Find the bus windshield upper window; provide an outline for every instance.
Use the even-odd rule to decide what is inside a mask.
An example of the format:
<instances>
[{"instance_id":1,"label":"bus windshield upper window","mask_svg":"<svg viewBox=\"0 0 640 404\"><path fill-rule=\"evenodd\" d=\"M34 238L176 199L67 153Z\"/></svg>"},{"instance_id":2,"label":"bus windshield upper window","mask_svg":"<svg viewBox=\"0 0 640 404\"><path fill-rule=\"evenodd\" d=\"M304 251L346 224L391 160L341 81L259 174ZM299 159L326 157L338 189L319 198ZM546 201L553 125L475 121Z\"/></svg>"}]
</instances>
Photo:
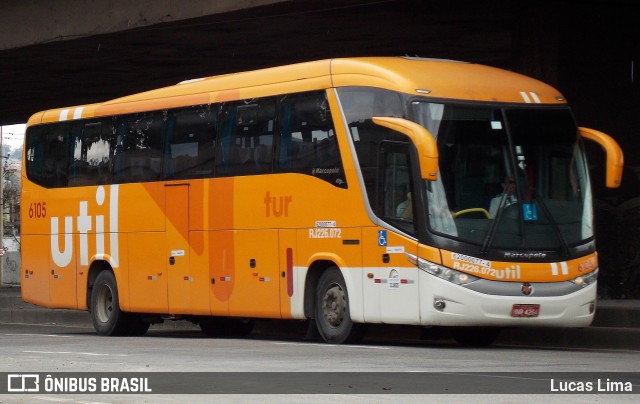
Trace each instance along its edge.
<instances>
[{"instance_id":1,"label":"bus windshield upper window","mask_svg":"<svg viewBox=\"0 0 640 404\"><path fill-rule=\"evenodd\" d=\"M414 101L412 105L416 121L427 128L437 139L439 158L439 176L437 181L425 184L429 226L434 232L479 245L513 249L522 248L558 248L579 243L593 236L590 195L586 166L582 150L576 142L577 136L576 127L568 108L545 109L521 108L498 109L487 107L458 106Z\"/></svg>"}]
</instances>

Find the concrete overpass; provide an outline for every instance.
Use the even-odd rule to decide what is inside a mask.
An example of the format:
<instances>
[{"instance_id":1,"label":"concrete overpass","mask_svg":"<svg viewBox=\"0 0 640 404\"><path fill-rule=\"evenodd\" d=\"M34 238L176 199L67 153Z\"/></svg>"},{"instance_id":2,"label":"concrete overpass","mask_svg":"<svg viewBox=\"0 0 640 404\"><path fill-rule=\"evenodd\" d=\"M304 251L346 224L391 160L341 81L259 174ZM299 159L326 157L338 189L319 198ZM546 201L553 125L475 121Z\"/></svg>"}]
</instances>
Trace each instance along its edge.
<instances>
[{"instance_id":1,"label":"concrete overpass","mask_svg":"<svg viewBox=\"0 0 640 404\"><path fill-rule=\"evenodd\" d=\"M25 0L18 2L0 2L0 89L0 124L25 122L32 113L42 109L101 101L177 82L186 79L302 61L343 56L386 55L415 55L472 61L509 69L535 77L558 87L572 103L580 124L596 127L615 135L626 150L635 145L635 135L640 125L640 27L635 20L640 14L640 2L633 0L611 0L573 1L535 0L524 2L505 0L219 0L103 0ZM640 166L638 153L627 153L627 162Z\"/></svg>"},{"instance_id":2,"label":"concrete overpass","mask_svg":"<svg viewBox=\"0 0 640 404\"><path fill-rule=\"evenodd\" d=\"M640 3L636 0L532 0L525 2L506 0L170 0L23 0L0 3L0 124L25 122L31 114L43 109L102 101L178 82L187 79L329 57L384 55L413 55L463 60L497 66L533 76L557 87L572 103L578 124L600 129L613 135L625 150L627 169L621 190L610 192L597 187L595 196L611 206L609 215L615 215L622 203L639 197L640 156L636 140L640 124ZM611 249L602 249L601 259L609 253L614 261L620 244L613 239ZM617 232L614 221L606 219L604 233ZM592 164L602 164L600 150L592 150ZM630 238L640 245L640 234Z\"/></svg>"}]
</instances>

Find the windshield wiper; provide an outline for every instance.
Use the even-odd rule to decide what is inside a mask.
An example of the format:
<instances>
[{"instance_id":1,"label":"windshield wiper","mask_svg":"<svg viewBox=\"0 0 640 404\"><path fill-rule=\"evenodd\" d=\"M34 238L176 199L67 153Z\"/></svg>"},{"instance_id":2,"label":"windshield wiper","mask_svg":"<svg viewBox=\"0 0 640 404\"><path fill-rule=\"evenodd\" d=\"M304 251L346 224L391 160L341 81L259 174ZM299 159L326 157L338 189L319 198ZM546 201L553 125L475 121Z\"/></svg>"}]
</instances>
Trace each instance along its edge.
<instances>
[{"instance_id":1,"label":"windshield wiper","mask_svg":"<svg viewBox=\"0 0 640 404\"><path fill-rule=\"evenodd\" d=\"M543 199L536 199L536 189L532 187L531 192L532 196L531 201L538 201L543 213L548 219L555 234L558 238L562 246L562 251L564 256L569 256L569 249L568 244L558 225ZM503 195L501 200L493 222L484 241L481 249L481 253L486 254L491 246L495 237L496 232L505 207L504 204L505 195ZM524 220L521 211L521 205L518 199L517 205L518 205L520 220L524 238Z\"/></svg>"},{"instance_id":2,"label":"windshield wiper","mask_svg":"<svg viewBox=\"0 0 640 404\"><path fill-rule=\"evenodd\" d=\"M482 254L486 254L492 243L496 233L498 225L505 207L504 205L507 195L506 193L503 193L499 203L497 211L492 224L486 237L483 243L482 247L480 251Z\"/></svg>"},{"instance_id":3,"label":"windshield wiper","mask_svg":"<svg viewBox=\"0 0 640 404\"><path fill-rule=\"evenodd\" d=\"M532 187L532 201L538 201L545 215L548 218L551 225L562 246L562 251L564 256L569 256L569 248L565 238L562 233L558 225L553 216L549 210L543 198L537 200L536 193L536 189Z\"/></svg>"}]
</instances>

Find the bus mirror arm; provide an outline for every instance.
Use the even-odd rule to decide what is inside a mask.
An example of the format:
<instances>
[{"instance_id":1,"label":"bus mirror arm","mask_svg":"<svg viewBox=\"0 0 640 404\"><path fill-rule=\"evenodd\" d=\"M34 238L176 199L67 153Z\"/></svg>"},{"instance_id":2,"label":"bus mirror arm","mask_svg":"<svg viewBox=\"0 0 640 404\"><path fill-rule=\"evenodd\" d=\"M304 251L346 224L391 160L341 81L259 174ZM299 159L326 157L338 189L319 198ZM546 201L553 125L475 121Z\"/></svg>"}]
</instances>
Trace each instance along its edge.
<instances>
[{"instance_id":1,"label":"bus mirror arm","mask_svg":"<svg viewBox=\"0 0 640 404\"><path fill-rule=\"evenodd\" d=\"M402 118L386 117L373 117L372 120L377 125L385 127L404 134L409 137L417 149L420 167L421 177L426 180L433 181L437 180L438 168L438 151L435 139L431 133L422 126L414 122Z\"/></svg>"},{"instance_id":2,"label":"bus mirror arm","mask_svg":"<svg viewBox=\"0 0 640 404\"><path fill-rule=\"evenodd\" d=\"M597 143L606 151L606 186L609 188L617 188L621 185L623 165L624 163L623 153L617 142L613 138L606 134L596 130L580 127L579 132L581 137Z\"/></svg>"}]
</instances>

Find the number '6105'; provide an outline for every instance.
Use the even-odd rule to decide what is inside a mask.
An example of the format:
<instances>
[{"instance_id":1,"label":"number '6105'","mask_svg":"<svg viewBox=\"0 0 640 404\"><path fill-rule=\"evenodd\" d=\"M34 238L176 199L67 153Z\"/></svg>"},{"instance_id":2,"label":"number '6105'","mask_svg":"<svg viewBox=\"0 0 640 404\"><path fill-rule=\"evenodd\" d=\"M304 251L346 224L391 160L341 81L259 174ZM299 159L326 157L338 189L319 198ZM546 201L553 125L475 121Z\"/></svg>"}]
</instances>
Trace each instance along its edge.
<instances>
[{"instance_id":1,"label":"number '6105'","mask_svg":"<svg viewBox=\"0 0 640 404\"><path fill-rule=\"evenodd\" d=\"M28 215L29 213L29 218L45 218L47 213L46 206L46 202L41 202L43 203L37 202L39 203L31 203L29 208Z\"/></svg>"}]
</instances>

